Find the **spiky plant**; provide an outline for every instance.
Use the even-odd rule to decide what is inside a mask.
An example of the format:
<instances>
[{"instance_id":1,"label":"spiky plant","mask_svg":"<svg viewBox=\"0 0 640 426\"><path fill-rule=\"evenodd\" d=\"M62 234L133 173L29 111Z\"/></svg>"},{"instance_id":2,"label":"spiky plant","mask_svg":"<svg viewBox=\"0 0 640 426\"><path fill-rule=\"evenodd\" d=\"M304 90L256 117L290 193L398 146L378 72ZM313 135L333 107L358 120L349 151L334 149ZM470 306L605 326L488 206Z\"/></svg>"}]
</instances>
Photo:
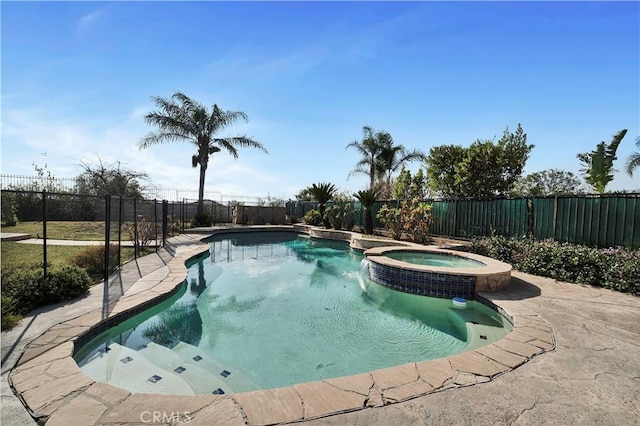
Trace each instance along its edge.
<instances>
[{"instance_id":1,"label":"spiky plant","mask_svg":"<svg viewBox=\"0 0 640 426\"><path fill-rule=\"evenodd\" d=\"M369 189L367 190L361 190L354 194L354 196L362 205L364 209L364 234L373 234L373 218L371 209L377 198L379 194L377 190L373 189Z\"/></svg>"},{"instance_id":2,"label":"spiky plant","mask_svg":"<svg viewBox=\"0 0 640 426\"><path fill-rule=\"evenodd\" d=\"M329 183L325 182L322 182L318 184L313 184L310 188L310 192L313 197L318 203L318 208L325 227L328 228L331 226L329 222L325 217L325 209L326 203L330 201L337 190L334 184Z\"/></svg>"}]
</instances>

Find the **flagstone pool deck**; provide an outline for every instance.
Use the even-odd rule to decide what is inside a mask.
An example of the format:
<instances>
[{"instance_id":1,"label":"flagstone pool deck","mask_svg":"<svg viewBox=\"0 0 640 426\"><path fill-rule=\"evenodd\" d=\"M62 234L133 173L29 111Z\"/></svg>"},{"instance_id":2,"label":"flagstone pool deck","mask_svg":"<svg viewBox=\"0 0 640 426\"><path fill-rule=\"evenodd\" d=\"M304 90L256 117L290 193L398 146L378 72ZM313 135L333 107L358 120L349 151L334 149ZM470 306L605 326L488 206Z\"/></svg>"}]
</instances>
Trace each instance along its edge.
<instances>
[{"instance_id":1,"label":"flagstone pool deck","mask_svg":"<svg viewBox=\"0 0 640 426\"><path fill-rule=\"evenodd\" d=\"M204 425L262 425L297 422L316 425L508 424L574 424L637 425L640 421L640 298L603 289L559 282L514 271L511 285L505 291L482 294L504 309L514 319L514 330L500 341L473 351L437 360L418 362L357 375L296 385L284 388L227 395L180 396L151 394L135 394L94 380L84 374L71 357L74 339L95 325L156 298L180 285L186 277L186 261L208 249L199 236L183 235L170 240L169 250L143 257L123 268L120 279L112 284L125 294L113 303L105 303L114 290L103 291L102 286L94 287L89 296L72 303L31 313L16 329L2 333L2 425L35 424L24 407L40 422L49 425L177 424Z\"/></svg>"}]
</instances>

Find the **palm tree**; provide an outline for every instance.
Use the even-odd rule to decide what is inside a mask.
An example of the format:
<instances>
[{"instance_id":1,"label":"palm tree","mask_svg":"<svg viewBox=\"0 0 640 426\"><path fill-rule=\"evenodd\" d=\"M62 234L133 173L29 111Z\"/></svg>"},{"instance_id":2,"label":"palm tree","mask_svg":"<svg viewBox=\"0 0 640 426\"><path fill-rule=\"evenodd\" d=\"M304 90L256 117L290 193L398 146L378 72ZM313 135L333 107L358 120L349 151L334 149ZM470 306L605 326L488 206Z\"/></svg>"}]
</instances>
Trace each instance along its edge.
<instances>
[{"instance_id":1,"label":"palm tree","mask_svg":"<svg viewBox=\"0 0 640 426\"><path fill-rule=\"evenodd\" d=\"M378 196L378 191L374 189L369 189L367 190L361 190L354 194L354 197L361 203L365 210L364 213L365 214L364 221L364 234L373 234L373 219L372 212L371 208L375 202Z\"/></svg>"},{"instance_id":2,"label":"palm tree","mask_svg":"<svg viewBox=\"0 0 640 426\"><path fill-rule=\"evenodd\" d=\"M363 138L361 142L357 141L352 142L347 145L345 149L354 148L360 153L362 157L356 165L356 167L350 172L349 176L356 174L367 174L370 178L370 188L374 187L375 181L377 161L379 155L382 149L382 145L379 140L382 132L374 134L373 129L369 126L363 126Z\"/></svg>"},{"instance_id":3,"label":"palm tree","mask_svg":"<svg viewBox=\"0 0 640 426\"><path fill-rule=\"evenodd\" d=\"M240 111L224 111L214 103L210 111L203 105L180 92L176 92L169 99L161 97L151 97L159 110L148 113L145 117L145 122L150 125L158 127L158 131L148 133L139 143L139 148L143 149L151 146L168 142L185 141L192 143L197 147L197 153L192 156L192 167L200 166L199 187L197 214L202 216L203 210L203 205L205 177L210 155L220 151L224 149L236 159L238 158L238 147L245 147L256 148L266 153L268 152L262 144L246 136L216 138L212 137L224 128L234 123L239 119L248 120L247 115Z\"/></svg>"},{"instance_id":4,"label":"palm tree","mask_svg":"<svg viewBox=\"0 0 640 426\"><path fill-rule=\"evenodd\" d=\"M631 176L633 176L633 172L636 168L640 167L640 151L636 152L634 152L636 151L632 152L627 161L626 165L626 169L627 173ZM640 148L640 135L638 138L637 136L635 143L638 148Z\"/></svg>"},{"instance_id":5,"label":"palm tree","mask_svg":"<svg viewBox=\"0 0 640 426\"><path fill-rule=\"evenodd\" d=\"M391 183L392 174L396 172L407 162L418 160L423 160L427 157L424 153L418 150L409 151L402 145L394 145L393 138L386 132L380 140L382 147L377 159L376 173L380 180L385 180L387 185L390 187Z\"/></svg>"},{"instance_id":6,"label":"palm tree","mask_svg":"<svg viewBox=\"0 0 640 426\"><path fill-rule=\"evenodd\" d=\"M601 194L605 192L605 188L610 181L613 180L613 161L617 159L616 154L617 149L622 140L627 133L627 129L623 129L613 136L612 142L608 145L603 141L596 146L596 150L589 153L578 153L577 157L585 168L581 169L585 177L585 181L597 192Z\"/></svg>"},{"instance_id":7,"label":"palm tree","mask_svg":"<svg viewBox=\"0 0 640 426\"><path fill-rule=\"evenodd\" d=\"M318 208L323 222L326 228L330 228L330 223L325 217L325 207L326 203L330 201L337 189L333 184L323 182L316 185L315 183L308 189L313 197L318 203Z\"/></svg>"}]
</instances>

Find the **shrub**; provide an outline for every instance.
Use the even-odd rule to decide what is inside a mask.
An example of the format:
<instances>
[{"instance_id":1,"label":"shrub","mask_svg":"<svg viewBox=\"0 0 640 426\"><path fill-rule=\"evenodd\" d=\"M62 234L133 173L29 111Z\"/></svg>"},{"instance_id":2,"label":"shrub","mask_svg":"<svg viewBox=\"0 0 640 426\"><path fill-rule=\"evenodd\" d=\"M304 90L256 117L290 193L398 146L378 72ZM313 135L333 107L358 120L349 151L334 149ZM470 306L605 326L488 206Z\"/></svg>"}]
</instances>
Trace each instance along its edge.
<instances>
[{"instance_id":1,"label":"shrub","mask_svg":"<svg viewBox=\"0 0 640 426\"><path fill-rule=\"evenodd\" d=\"M1 219L5 226L15 226L17 223L17 218L16 214L17 210L15 204L15 194L7 192L3 192L1 199Z\"/></svg>"},{"instance_id":2,"label":"shrub","mask_svg":"<svg viewBox=\"0 0 640 426\"><path fill-rule=\"evenodd\" d=\"M323 222L329 224L333 228L337 230L342 230L342 213L339 205L332 205L327 207L323 218Z\"/></svg>"},{"instance_id":3,"label":"shrub","mask_svg":"<svg viewBox=\"0 0 640 426\"><path fill-rule=\"evenodd\" d=\"M23 315L15 314L16 310L16 305L12 298L6 295L2 294L0 302L1 306L1 329L4 331L12 328L16 326L22 318Z\"/></svg>"},{"instance_id":4,"label":"shrub","mask_svg":"<svg viewBox=\"0 0 640 426\"><path fill-rule=\"evenodd\" d=\"M306 212L302 219L305 224L310 225L316 226L320 224L322 222L322 218L320 213L317 209L313 209Z\"/></svg>"},{"instance_id":5,"label":"shrub","mask_svg":"<svg viewBox=\"0 0 640 426\"><path fill-rule=\"evenodd\" d=\"M435 220L432 214L432 205L422 202L415 197L412 201L402 201L399 208L391 208L385 204L379 211L377 216L391 232L394 239L400 239L403 230L408 232L413 242L423 244L427 241L431 223Z\"/></svg>"},{"instance_id":6,"label":"shrub","mask_svg":"<svg viewBox=\"0 0 640 426\"><path fill-rule=\"evenodd\" d=\"M399 208L392 208L387 205L389 204L385 204L378 210L377 217L383 224L391 233L393 239L398 240L400 239L403 231L404 225L404 216L402 210Z\"/></svg>"},{"instance_id":7,"label":"shrub","mask_svg":"<svg viewBox=\"0 0 640 426\"><path fill-rule=\"evenodd\" d=\"M3 270L2 279L2 308L3 324L15 321L15 317L23 315L36 308L47 305L73 299L87 292L93 282L85 270L73 265L66 265L61 267L55 267L48 270L47 279L44 279L42 269L39 265L32 268L20 268ZM9 308L5 309L5 299Z\"/></svg>"},{"instance_id":8,"label":"shrub","mask_svg":"<svg viewBox=\"0 0 640 426\"><path fill-rule=\"evenodd\" d=\"M206 227L211 226L212 222L213 224L213 219L211 215L207 213L202 213L200 214L196 214L191 220L191 227Z\"/></svg>"},{"instance_id":9,"label":"shrub","mask_svg":"<svg viewBox=\"0 0 640 426\"><path fill-rule=\"evenodd\" d=\"M144 216L140 215L138 220L135 224L128 222L122 225L122 227L127 233L131 242L140 250L141 248L146 247L150 244L150 242L155 240L158 233L155 226L154 222L145 218ZM204 225L195 225L199 227Z\"/></svg>"},{"instance_id":10,"label":"shrub","mask_svg":"<svg viewBox=\"0 0 640 426\"><path fill-rule=\"evenodd\" d=\"M549 277L568 282L586 284L603 287L636 295L640 294L640 250L617 248L600 249L592 247L567 243L560 243L550 239L538 241L528 238L508 238L501 236L494 236L474 240L469 247L469 251L494 258L512 264L515 269L540 276Z\"/></svg>"},{"instance_id":11,"label":"shrub","mask_svg":"<svg viewBox=\"0 0 640 426\"><path fill-rule=\"evenodd\" d=\"M405 230L410 233L412 241L418 243L423 244L427 242L430 226L434 219L432 213L432 207L429 203L421 202L415 197L410 203L403 203L403 207L405 218Z\"/></svg>"},{"instance_id":12,"label":"shrub","mask_svg":"<svg viewBox=\"0 0 640 426\"><path fill-rule=\"evenodd\" d=\"M351 201L341 200L339 199L325 210L324 221L329 223L332 228L339 230L344 229L349 231L352 230L355 224L355 210Z\"/></svg>"},{"instance_id":13,"label":"shrub","mask_svg":"<svg viewBox=\"0 0 640 426\"><path fill-rule=\"evenodd\" d=\"M85 269L89 276L97 280L103 277L104 273L104 264L105 248L104 244L99 246L88 246L74 256L69 261L69 263L78 267ZM109 257L109 274L115 270L118 265L118 244L110 244Z\"/></svg>"}]
</instances>

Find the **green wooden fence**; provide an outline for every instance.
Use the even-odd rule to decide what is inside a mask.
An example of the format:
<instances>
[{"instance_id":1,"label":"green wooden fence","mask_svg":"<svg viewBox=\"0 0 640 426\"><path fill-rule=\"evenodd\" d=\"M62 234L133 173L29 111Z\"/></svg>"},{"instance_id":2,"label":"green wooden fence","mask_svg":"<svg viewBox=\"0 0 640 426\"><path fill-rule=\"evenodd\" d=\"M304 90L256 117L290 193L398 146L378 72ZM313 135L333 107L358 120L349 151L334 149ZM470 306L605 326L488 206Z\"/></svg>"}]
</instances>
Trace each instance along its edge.
<instances>
[{"instance_id":1,"label":"green wooden fence","mask_svg":"<svg viewBox=\"0 0 640 426\"><path fill-rule=\"evenodd\" d=\"M636 249L640 248L640 193L625 194L548 197L481 200L447 200L427 201L432 204L434 216L437 220L431 230L432 235L466 238L496 234L508 236L523 236L528 235L538 239L552 238L558 241L602 247L622 246ZM308 202L288 202L287 207L287 215L302 218L305 212L315 207L318 203ZM375 216L380 207L386 203L397 206L397 201L377 201L372 208L375 227L382 228L382 224ZM360 203L356 203L356 224L361 226L363 219Z\"/></svg>"}]
</instances>

